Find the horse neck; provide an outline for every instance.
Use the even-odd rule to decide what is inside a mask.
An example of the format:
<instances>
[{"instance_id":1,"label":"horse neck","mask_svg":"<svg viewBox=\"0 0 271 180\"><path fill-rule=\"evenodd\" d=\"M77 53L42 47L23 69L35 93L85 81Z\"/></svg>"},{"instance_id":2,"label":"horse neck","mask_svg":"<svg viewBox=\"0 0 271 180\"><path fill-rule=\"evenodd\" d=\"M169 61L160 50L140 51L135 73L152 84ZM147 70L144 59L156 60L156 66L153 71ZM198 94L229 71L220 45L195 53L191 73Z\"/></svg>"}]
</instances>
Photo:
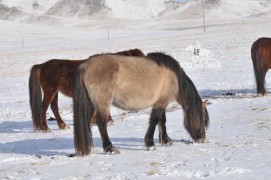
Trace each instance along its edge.
<instances>
[{"instance_id":1,"label":"horse neck","mask_svg":"<svg viewBox=\"0 0 271 180\"><path fill-rule=\"evenodd\" d=\"M185 73L181 68L180 74L178 75L179 87L179 95L177 100L182 106L185 110L190 111L193 109L197 109L197 112L201 112L202 110L202 101L195 86L191 80ZM190 113L192 112L187 112Z\"/></svg>"}]
</instances>

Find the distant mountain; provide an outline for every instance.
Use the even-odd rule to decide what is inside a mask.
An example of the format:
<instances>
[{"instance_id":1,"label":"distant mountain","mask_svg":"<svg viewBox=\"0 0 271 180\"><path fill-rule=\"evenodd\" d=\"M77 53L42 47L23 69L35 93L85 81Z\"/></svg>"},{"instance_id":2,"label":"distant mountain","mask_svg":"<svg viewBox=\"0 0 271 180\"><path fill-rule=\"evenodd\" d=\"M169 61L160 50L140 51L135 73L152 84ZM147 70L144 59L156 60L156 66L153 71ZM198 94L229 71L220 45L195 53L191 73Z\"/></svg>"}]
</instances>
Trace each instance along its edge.
<instances>
[{"instance_id":1,"label":"distant mountain","mask_svg":"<svg viewBox=\"0 0 271 180\"><path fill-rule=\"evenodd\" d=\"M0 0L0 19L4 20L17 21L31 23L41 22L44 23L53 23L57 24L62 21L69 22L73 22L92 19L99 19L108 20L112 19L135 20L162 20L197 19L202 17L202 0L192 0L184 2L178 2L175 0L23 0ZM271 0L204 0L206 18L211 19L228 19L244 17L259 16L271 13Z\"/></svg>"},{"instance_id":2,"label":"distant mountain","mask_svg":"<svg viewBox=\"0 0 271 180\"><path fill-rule=\"evenodd\" d=\"M49 15L65 17L80 17L87 18L94 14L99 12L105 8L105 1L103 0L59 0L44 14Z\"/></svg>"},{"instance_id":3,"label":"distant mountain","mask_svg":"<svg viewBox=\"0 0 271 180\"><path fill-rule=\"evenodd\" d=\"M0 18L3 20L21 20L28 17L31 14L26 13L22 11L16 7L9 7L5 5L1 4L0 5Z\"/></svg>"}]
</instances>

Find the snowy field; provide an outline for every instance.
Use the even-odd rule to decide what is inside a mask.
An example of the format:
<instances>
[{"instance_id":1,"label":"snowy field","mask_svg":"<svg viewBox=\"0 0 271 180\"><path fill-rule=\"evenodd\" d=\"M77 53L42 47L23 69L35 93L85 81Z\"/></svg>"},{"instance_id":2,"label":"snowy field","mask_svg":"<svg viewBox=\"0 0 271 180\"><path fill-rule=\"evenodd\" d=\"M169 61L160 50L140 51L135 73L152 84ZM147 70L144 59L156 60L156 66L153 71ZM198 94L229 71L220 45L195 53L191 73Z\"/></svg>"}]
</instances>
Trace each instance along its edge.
<instances>
[{"instance_id":1,"label":"snowy field","mask_svg":"<svg viewBox=\"0 0 271 180\"><path fill-rule=\"evenodd\" d=\"M0 179L106 179L111 180L144 179L268 179L271 175L271 96L256 97L252 63L250 57L250 47L257 38L264 36L270 37L271 27L270 16L247 20L244 26L241 21L237 23L206 27L208 32L204 33L202 28L188 28L180 31L179 24L174 21L170 21L162 25L154 21L149 28L139 29L115 29L103 30L87 26L75 27L61 27L30 24L28 25L17 22L0 21L0 86ZM109 127L109 134L113 143L118 147L121 153L117 155L112 155L103 153L100 135L96 126L93 127L94 142L95 146L90 156L69 158L68 155L75 152L73 142L73 127L72 100L61 95L59 99L60 113L71 129L59 130L55 122L48 122L52 131L47 133L33 131L29 105L28 86L29 70L33 64L41 63L53 58L72 59L82 59L97 53L123 51L131 48L139 48L146 53L156 51L164 51L178 60L194 83L203 99L209 99L208 109L210 117L210 126L207 132L207 142L202 144L189 144L190 138L183 125L183 117L181 107L173 102L168 109L167 116L167 127L169 135L175 142L169 147L161 146L158 142L158 133L155 134L156 150L147 152L144 143L144 136L147 129L150 109L138 112L128 112L113 108L112 112L115 123ZM198 41L201 48L211 52L205 62L208 64L215 63L214 67L204 67L200 66L203 61L197 62L190 51L185 51L189 45L196 46ZM271 73L267 76L266 85L271 91ZM47 117L53 116L52 112L48 111Z\"/></svg>"}]
</instances>

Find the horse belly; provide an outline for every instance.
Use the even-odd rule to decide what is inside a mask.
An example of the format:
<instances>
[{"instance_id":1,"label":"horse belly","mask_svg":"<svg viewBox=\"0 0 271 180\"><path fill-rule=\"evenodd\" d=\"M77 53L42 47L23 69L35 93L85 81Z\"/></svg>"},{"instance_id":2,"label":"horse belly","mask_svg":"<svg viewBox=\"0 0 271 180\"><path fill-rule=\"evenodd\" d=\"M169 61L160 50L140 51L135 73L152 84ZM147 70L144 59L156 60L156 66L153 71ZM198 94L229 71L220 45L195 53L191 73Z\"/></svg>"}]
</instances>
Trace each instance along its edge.
<instances>
[{"instance_id":1,"label":"horse belly","mask_svg":"<svg viewBox=\"0 0 271 180\"><path fill-rule=\"evenodd\" d=\"M139 110L151 107L154 105L158 105L165 106L169 103L175 100L178 93L178 85L177 80L173 79L173 81L165 81L167 82L161 81L157 83L153 82L149 82L147 86L144 82L141 86L134 86L136 83L132 85L128 88L120 89L114 93L114 97L113 102L114 105L120 108L128 110Z\"/></svg>"},{"instance_id":2,"label":"horse belly","mask_svg":"<svg viewBox=\"0 0 271 180\"><path fill-rule=\"evenodd\" d=\"M72 77L67 76L60 82L60 86L59 91L66 96L71 97L72 97Z\"/></svg>"},{"instance_id":3,"label":"horse belly","mask_svg":"<svg viewBox=\"0 0 271 180\"><path fill-rule=\"evenodd\" d=\"M145 109L152 106L155 102L155 100L153 99L148 99L141 96L133 97L135 96L125 96L121 95L123 96L115 96L113 100L113 105L119 108L127 110L140 110Z\"/></svg>"},{"instance_id":4,"label":"horse belly","mask_svg":"<svg viewBox=\"0 0 271 180\"><path fill-rule=\"evenodd\" d=\"M61 87L59 90L62 94L68 97L72 97L72 90L70 89Z\"/></svg>"},{"instance_id":5,"label":"horse belly","mask_svg":"<svg viewBox=\"0 0 271 180\"><path fill-rule=\"evenodd\" d=\"M150 78L146 77L145 77L144 81L143 79L130 77L129 80L124 80L115 92L114 95L113 104L118 107L123 109L130 110L138 110L147 108L152 106L156 103L159 98L160 92L161 94L162 84L161 79L157 78L152 78L152 80L147 80Z\"/></svg>"}]
</instances>

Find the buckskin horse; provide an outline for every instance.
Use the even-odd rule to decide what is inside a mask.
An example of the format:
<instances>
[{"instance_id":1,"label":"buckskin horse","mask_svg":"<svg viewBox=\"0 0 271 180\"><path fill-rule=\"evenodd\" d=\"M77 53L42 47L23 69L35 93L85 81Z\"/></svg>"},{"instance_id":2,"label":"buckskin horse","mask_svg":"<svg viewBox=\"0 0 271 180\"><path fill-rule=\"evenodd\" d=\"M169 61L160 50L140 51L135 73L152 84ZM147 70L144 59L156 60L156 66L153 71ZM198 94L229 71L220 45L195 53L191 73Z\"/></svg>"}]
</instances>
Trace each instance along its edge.
<instances>
[{"instance_id":1,"label":"buckskin horse","mask_svg":"<svg viewBox=\"0 0 271 180\"><path fill-rule=\"evenodd\" d=\"M31 108L33 125L36 130L41 130L46 131L50 130L48 127L46 120L46 111L51 103L51 108L55 116L58 125L60 129L64 129L68 127L62 119L59 113L58 106L58 91L69 97L72 97L73 85L74 74L74 70L81 64L85 61L102 54L97 54L90 57L84 60L67 60L53 59L41 64L34 65L31 69L30 73L29 82L29 86L30 106ZM141 50L137 49L130 49L132 50L118 52L113 54L128 56L145 56ZM109 121L112 121L111 116L109 116ZM42 90L44 95L42 101Z\"/></svg>"},{"instance_id":2,"label":"buckskin horse","mask_svg":"<svg viewBox=\"0 0 271 180\"><path fill-rule=\"evenodd\" d=\"M251 56L253 64L255 78L256 82L257 90L257 94L261 94L264 95L266 94L265 85L265 77L267 72L271 67L271 38L267 38L263 37L264 38L260 38L253 43L251 49Z\"/></svg>"},{"instance_id":3,"label":"buckskin horse","mask_svg":"<svg viewBox=\"0 0 271 180\"><path fill-rule=\"evenodd\" d=\"M173 101L177 101L182 106L184 114L184 126L196 142L204 142L206 138L205 131L209 123L209 116L206 108L206 104L202 102L196 88L191 80L186 74L177 61L170 56L163 53L150 53L145 57L134 57L114 55L104 55L96 57L79 65L75 73L75 86L73 90L74 134L74 143L76 151L76 155L83 156L90 154L93 144L90 120L97 113L97 118L96 122L101 135L104 152L119 153L117 147L113 146L109 137L107 129L107 123L111 104L122 109L129 110L139 110L152 107L148 129L145 136L144 141L147 148L151 148L155 146L153 139L156 125L159 125L159 140L162 145L169 145L172 141L166 132L166 108L169 103Z\"/></svg>"}]
</instances>

